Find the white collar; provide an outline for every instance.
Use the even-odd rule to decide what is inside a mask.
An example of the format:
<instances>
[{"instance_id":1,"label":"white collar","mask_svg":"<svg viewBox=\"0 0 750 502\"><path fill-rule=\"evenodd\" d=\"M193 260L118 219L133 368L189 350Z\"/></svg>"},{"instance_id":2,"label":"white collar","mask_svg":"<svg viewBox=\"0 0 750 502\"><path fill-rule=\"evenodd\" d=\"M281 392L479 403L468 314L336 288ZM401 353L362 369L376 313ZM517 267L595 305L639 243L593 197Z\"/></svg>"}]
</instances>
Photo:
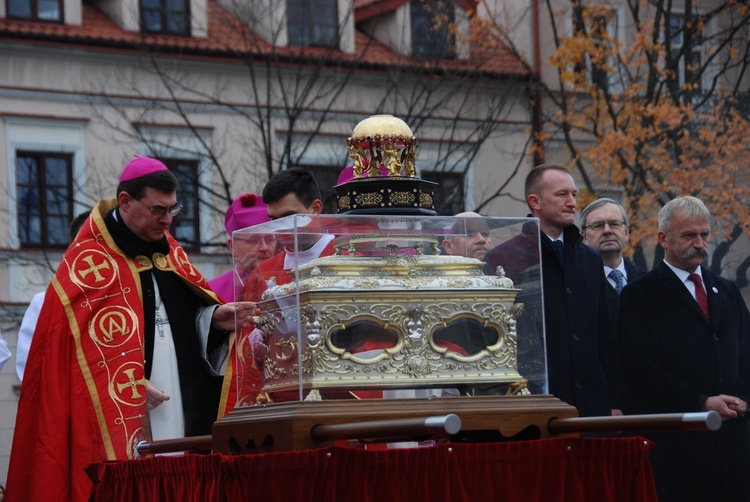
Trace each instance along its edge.
<instances>
[{"instance_id":1,"label":"white collar","mask_svg":"<svg viewBox=\"0 0 750 502\"><path fill-rule=\"evenodd\" d=\"M621 260L618 266L614 268L614 269L605 264L604 267L604 272L607 277L612 270L619 270L625 278L627 281L627 277L628 277L624 259L621 258Z\"/></svg>"},{"instance_id":2,"label":"white collar","mask_svg":"<svg viewBox=\"0 0 750 502\"><path fill-rule=\"evenodd\" d=\"M319 257L328 244L334 239L334 235L328 234L323 234L319 240L311 247L305 250L295 252L293 251L286 250L286 254L283 267L286 270L302 265Z\"/></svg>"}]
</instances>

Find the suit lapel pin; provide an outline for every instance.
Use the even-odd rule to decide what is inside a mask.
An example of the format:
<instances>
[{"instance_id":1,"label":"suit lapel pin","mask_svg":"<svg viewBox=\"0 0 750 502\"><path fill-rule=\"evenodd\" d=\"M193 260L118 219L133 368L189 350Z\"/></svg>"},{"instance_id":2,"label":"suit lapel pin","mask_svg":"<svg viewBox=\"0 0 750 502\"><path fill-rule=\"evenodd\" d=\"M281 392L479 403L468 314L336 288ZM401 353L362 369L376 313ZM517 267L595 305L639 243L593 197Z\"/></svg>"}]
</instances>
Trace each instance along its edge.
<instances>
[{"instance_id":1,"label":"suit lapel pin","mask_svg":"<svg viewBox=\"0 0 750 502\"><path fill-rule=\"evenodd\" d=\"M715 293L718 293L718 289L716 287L712 287L712 291Z\"/></svg>"}]
</instances>

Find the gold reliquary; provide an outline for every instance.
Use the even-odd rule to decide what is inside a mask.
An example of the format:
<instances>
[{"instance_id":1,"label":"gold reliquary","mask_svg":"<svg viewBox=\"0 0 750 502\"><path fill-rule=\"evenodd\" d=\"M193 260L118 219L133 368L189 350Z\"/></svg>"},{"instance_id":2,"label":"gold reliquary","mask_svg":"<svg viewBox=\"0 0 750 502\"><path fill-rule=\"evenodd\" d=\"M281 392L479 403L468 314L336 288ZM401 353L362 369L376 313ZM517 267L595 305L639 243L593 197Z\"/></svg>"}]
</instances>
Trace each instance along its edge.
<instances>
[{"instance_id":1,"label":"gold reliquary","mask_svg":"<svg viewBox=\"0 0 750 502\"><path fill-rule=\"evenodd\" d=\"M245 300L257 302L263 313L255 318L253 326L237 326L235 372L237 376L239 406L294 400L386 398L392 392L407 389L420 395L546 393L546 380L538 257L538 231L528 231L531 219L437 217L420 215L384 216L356 215L296 215L234 232L233 241L251 241L270 235L275 235L278 253L250 270L242 270L242 264L253 260L235 259L236 280ZM521 236L527 238L526 256L512 256L514 262L488 269L486 253ZM523 273L518 272L517 260L524 261Z\"/></svg>"}]
</instances>

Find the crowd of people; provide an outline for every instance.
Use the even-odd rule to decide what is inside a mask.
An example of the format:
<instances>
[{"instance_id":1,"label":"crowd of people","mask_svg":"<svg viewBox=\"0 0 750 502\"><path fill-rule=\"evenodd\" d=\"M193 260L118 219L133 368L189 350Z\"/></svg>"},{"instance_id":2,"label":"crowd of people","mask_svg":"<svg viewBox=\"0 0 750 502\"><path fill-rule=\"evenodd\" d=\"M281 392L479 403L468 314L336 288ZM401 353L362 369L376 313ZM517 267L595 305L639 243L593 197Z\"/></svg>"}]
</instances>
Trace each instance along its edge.
<instances>
[{"instance_id":1,"label":"crowd of people","mask_svg":"<svg viewBox=\"0 0 750 502\"><path fill-rule=\"evenodd\" d=\"M263 332L252 323L266 289L293 281L289 271L314 259L334 254L333 235L309 229L291 238L284 233L234 234L236 230L292 215L317 215L324 209L317 181L308 170L293 168L276 173L265 186L262 195L241 194L226 211L225 226L235 266L228 272L207 282L167 230L180 209L175 176L157 159L138 157L124 167L114 199L100 201L75 233L51 284L30 315L29 351L18 373L23 382L8 477L9 500L86 500L91 485L83 466L93 462L136 458L135 445L142 439L164 439L209 434L212 423L238 403L253 403L262 387L260 366L266 347ZM660 500L745 500L742 474L750 472L750 427L746 419L750 390L750 314L737 286L704 268L712 217L701 199L679 196L660 209L658 239L666 254L649 273L622 257L630 236L627 211L613 199L601 198L584 207L576 226L577 188L572 173L562 165L546 164L529 170L523 193L532 217L517 236L494 246L486 222L476 213L456 214L462 230L441 240L442 252L483 261L487 275L501 271L520 288L519 301L523 301L524 284L542 277L543 315L524 315L528 320L544 319L544 326L518 326L520 350L525 330L544 332L548 392L578 409L580 416L706 411L716 411L724 421L720 431L638 431L654 441L651 460ZM249 334L253 357L243 361L251 378L234 378L235 328ZM10 355L0 337L0 367Z\"/></svg>"}]
</instances>

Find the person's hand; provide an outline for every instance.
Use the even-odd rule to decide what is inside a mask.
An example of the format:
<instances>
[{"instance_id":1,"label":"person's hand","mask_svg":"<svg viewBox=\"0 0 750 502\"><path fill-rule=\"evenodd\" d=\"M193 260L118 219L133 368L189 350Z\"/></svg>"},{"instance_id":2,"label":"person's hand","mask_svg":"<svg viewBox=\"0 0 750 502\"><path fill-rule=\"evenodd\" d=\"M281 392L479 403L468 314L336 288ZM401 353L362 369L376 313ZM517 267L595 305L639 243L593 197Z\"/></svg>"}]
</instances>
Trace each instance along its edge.
<instances>
[{"instance_id":1,"label":"person's hand","mask_svg":"<svg viewBox=\"0 0 750 502\"><path fill-rule=\"evenodd\" d=\"M234 331L236 326L243 328L252 328L252 318L262 313L261 309L257 307L255 303L251 302L233 302L219 306L214 312L212 320L212 324L215 328L227 331Z\"/></svg>"},{"instance_id":2,"label":"person's hand","mask_svg":"<svg viewBox=\"0 0 750 502\"><path fill-rule=\"evenodd\" d=\"M729 405L730 409L734 410L736 412L741 415L746 414L748 411L748 402L747 402L740 398L736 398L738 404L733 403Z\"/></svg>"},{"instance_id":3,"label":"person's hand","mask_svg":"<svg viewBox=\"0 0 750 502\"><path fill-rule=\"evenodd\" d=\"M747 409L747 403L743 400L737 397L728 395L721 394L721 395L709 397L706 401L703 408L704 411L715 411L720 414L721 418L725 421L737 417L739 413L744 413Z\"/></svg>"},{"instance_id":4,"label":"person's hand","mask_svg":"<svg viewBox=\"0 0 750 502\"><path fill-rule=\"evenodd\" d=\"M247 253L238 260L236 264L238 269L248 275L256 268L260 260L256 254L252 253Z\"/></svg>"},{"instance_id":5,"label":"person's hand","mask_svg":"<svg viewBox=\"0 0 750 502\"><path fill-rule=\"evenodd\" d=\"M152 410L156 408L165 401L169 401L170 397L150 383L147 379L145 384L146 390L146 400L147 410Z\"/></svg>"},{"instance_id":6,"label":"person's hand","mask_svg":"<svg viewBox=\"0 0 750 502\"><path fill-rule=\"evenodd\" d=\"M611 416L623 416L624 414L621 409L611 409Z\"/></svg>"},{"instance_id":7,"label":"person's hand","mask_svg":"<svg viewBox=\"0 0 750 502\"><path fill-rule=\"evenodd\" d=\"M268 347L265 342L262 330L255 328L249 335L249 339L250 345L252 349L254 358L258 361L263 361L268 351Z\"/></svg>"}]
</instances>

